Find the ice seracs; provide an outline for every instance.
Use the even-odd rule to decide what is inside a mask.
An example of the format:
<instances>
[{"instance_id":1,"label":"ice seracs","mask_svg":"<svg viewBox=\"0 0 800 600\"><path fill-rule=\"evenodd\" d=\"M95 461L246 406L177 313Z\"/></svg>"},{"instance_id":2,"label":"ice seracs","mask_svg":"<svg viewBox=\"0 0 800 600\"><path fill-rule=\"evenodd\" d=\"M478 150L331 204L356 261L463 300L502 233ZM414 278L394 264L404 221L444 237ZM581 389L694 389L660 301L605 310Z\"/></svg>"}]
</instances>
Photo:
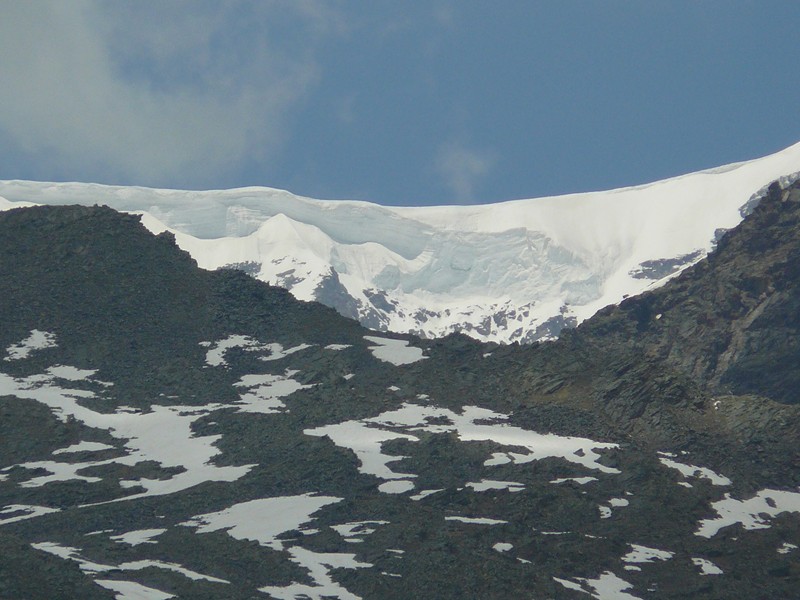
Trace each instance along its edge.
<instances>
[{"instance_id":1,"label":"ice seracs","mask_svg":"<svg viewBox=\"0 0 800 600\"><path fill-rule=\"evenodd\" d=\"M660 284L703 257L713 247L717 230L734 228L754 194L772 181L800 171L800 143L766 157L629 188L472 206L387 207L365 202L313 200L275 189L257 187L209 191L184 191L69 183L0 181L0 211L24 201L42 204L105 204L115 209L140 214L146 227L157 234L168 229L203 268L237 267L264 281L287 288L300 300L318 300L373 329L435 337L458 331L487 342L528 342L557 336L561 328L579 323L601 308Z\"/></svg>"}]
</instances>

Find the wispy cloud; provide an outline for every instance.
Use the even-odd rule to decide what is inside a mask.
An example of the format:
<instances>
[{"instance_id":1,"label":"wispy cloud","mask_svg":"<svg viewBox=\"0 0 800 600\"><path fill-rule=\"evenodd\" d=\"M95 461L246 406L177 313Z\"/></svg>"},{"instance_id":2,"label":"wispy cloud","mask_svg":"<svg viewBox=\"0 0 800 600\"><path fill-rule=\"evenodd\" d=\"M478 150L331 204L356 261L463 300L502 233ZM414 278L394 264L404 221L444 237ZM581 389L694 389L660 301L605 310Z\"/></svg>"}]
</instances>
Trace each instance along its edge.
<instances>
[{"instance_id":1,"label":"wispy cloud","mask_svg":"<svg viewBox=\"0 0 800 600\"><path fill-rule=\"evenodd\" d=\"M151 3L42 0L5 3L0 24L0 136L11 146L48 163L42 170L63 177L129 181L150 185L202 186L231 171L252 155L266 161L281 145L292 109L312 88L319 74L315 54L326 38L345 27L328 4L314 1L246 3L188 2Z\"/></svg>"},{"instance_id":2,"label":"wispy cloud","mask_svg":"<svg viewBox=\"0 0 800 600\"><path fill-rule=\"evenodd\" d=\"M496 163L496 155L490 151L483 151L468 147L460 142L451 141L440 146L435 159L435 167L447 186L454 194L458 202L467 203L475 201L475 189L480 180L488 175Z\"/></svg>"}]
</instances>

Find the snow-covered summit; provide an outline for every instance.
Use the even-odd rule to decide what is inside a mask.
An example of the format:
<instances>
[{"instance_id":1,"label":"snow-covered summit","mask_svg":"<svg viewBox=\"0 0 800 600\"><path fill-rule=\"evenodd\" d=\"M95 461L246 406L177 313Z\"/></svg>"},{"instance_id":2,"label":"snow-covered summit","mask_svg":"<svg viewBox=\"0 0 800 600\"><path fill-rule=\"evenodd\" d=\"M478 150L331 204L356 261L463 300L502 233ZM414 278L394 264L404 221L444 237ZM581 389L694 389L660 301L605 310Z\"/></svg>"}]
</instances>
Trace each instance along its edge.
<instances>
[{"instance_id":1,"label":"snow-covered summit","mask_svg":"<svg viewBox=\"0 0 800 600\"><path fill-rule=\"evenodd\" d=\"M0 181L0 210L19 206L18 201L42 204L105 204L115 209L142 214L142 222L154 232L173 231L180 247L190 252L202 268L236 266L264 281L288 288L298 299L320 301L374 329L416 333L433 338L458 330L480 339L502 342L531 341L556 336L562 327L578 323L605 306L660 284L703 257L712 247L719 230L733 228L742 218L741 208L762 188L772 181L800 171L800 143L767 157L629 188L472 206L388 207L365 202L314 200L271 188L254 187L214 191L184 191L74 183Z\"/></svg>"}]
</instances>

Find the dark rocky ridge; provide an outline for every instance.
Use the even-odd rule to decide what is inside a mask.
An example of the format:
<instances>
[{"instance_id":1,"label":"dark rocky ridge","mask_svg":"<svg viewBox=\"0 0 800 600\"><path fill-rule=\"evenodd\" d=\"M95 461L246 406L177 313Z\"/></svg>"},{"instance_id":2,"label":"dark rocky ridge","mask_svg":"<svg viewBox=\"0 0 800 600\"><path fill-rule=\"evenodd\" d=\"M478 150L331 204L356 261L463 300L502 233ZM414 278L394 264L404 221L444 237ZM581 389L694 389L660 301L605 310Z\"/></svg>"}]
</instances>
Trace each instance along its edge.
<instances>
[{"instance_id":1,"label":"dark rocky ridge","mask_svg":"<svg viewBox=\"0 0 800 600\"><path fill-rule=\"evenodd\" d=\"M4 551L0 556L0 598L114 597L68 563L30 548L29 542L55 541L81 548L92 560L112 562L158 557L236 582L226 587L150 571L116 573L107 577L138 581L186 598L263 598L256 587L308 580L306 573L280 553L218 533L197 535L176 523L249 499L315 491L346 499L320 512L319 524L381 518L391 522L360 544L344 544L326 527L303 543L319 552L355 552L376 570L334 570L334 579L363 598L587 598L554 582L553 577L596 577L607 570L627 579L641 598L794 598L800 586L798 554L778 555L776 545L800 540L798 514L774 518L771 529L746 533L736 526L707 541L691 533L725 491L743 499L766 487L791 489L800 484L797 339L800 194L796 184L784 190L776 186L741 226L725 235L713 255L662 288L606 310L557 341L528 347L483 345L458 334L442 340L413 340L430 358L399 369L375 359L365 346L365 330L321 305L298 303L288 293L232 271L205 273L166 236L152 237L135 219L104 208L30 208L0 213L0 351L37 329L55 333L59 344L21 361L0 363L3 372L22 378L58 363L98 370L98 378L115 382L108 395L85 404L109 413L117 406L203 405L237 399L236 381L247 372L299 370L296 379L315 386L291 395L284 415L245 415L224 409L194 423L195 435L219 435L217 464L257 464L249 475L229 484L208 482L176 494L88 509L79 505L126 496L117 480L131 474L108 471L100 484L65 480L34 489L17 486L25 471L16 466L0 484L0 506L27 503L64 509L60 513L0 526ZM424 503L375 492L375 478L358 473L352 454L322 438L303 435L303 429L373 416L427 394L441 407L481 406L512 414L513 426L619 443L620 449L604 453L603 463L623 471L587 486L550 484L551 479L587 474L556 458L488 470L481 462L498 447L492 442L462 443L453 435L420 434L418 443L395 440L384 445L389 453L407 456L396 469L418 474L418 488L445 488ZM51 458L51 451L85 439L120 445L106 433L74 421L61 422L39 403L0 396L0 466ZM260 363L246 352L233 353L230 369L205 369L202 342L241 332L265 342L318 345L275 363ZM660 466L655 450L690 452L691 461L730 476L734 485L720 490L700 479L691 490L677 486L675 473ZM123 530L171 525L157 545L127 549L87 533L104 529ZM677 552L673 560L645 566L642 573L622 571L618 560L634 542ZM449 514L490 515L508 521L499 534L442 521ZM522 482L524 492L473 493L459 488L483 477ZM633 492L628 512L598 521L597 505ZM700 577L688 557L704 556L724 567L726 576ZM490 548L493 534L513 543L519 562ZM134 468L153 477L169 477L158 465L140 463ZM328 343L351 344L347 350L331 353L321 348ZM48 576L33 581L27 574L38 563ZM385 548L406 548L402 562L390 557ZM392 568L404 578L380 577L376 571ZM558 537L535 533L546 530L572 532Z\"/></svg>"}]
</instances>

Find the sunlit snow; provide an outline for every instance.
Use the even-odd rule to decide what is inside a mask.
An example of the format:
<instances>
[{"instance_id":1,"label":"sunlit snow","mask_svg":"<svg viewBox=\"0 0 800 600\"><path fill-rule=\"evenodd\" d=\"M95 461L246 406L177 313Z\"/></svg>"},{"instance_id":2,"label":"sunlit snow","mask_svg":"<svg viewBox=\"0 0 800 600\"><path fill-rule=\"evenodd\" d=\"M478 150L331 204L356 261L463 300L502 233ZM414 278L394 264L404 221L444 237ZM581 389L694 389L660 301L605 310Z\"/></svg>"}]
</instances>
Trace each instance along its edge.
<instances>
[{"instance_id":1,"label":"sunlit snow","mask_svg":"<svg viewBox=\"0 0 800 600\"><path fill-rule=\"evenodd\" d=\"M127 455L107 459L74 463L50 461L33 461L19 465L29 469L44 469L49 473L21 482L23 487L38 487L53 481L76 479L89 482L98 481L98 477L81 475L79 471L88 467L116 464L133 466L141 462L154 461L166 468L177 467L183 471L164 479L137 479L120 481L123 487L142 487L144 491L121 498L127 500L145 496L169 494L189 488L206 481L233 481L247 473L253 465L235 466L215 466L210 462L220 451L213 445L221 436L195 436L191 428L192 423L221 406L213 405L202 407L153 405L148 412L132 412L122 409L114 413L100 413L81 405L78 399L95 397L92 391L64 388L56 385L56 377L51 374L32 375L26 378L16 378L0 373L0 394L37 401L49 407L58 418L65 421L70 417L90 427L106 430L114 437L124 440Z\"/></svg>"},{"instance_id":2,"label":"sunlit snow","mask_svg":"<svg viewBox=\"0 0 800 600\"><path fill-rule=\"evenodd\" d=\"M477 492L481 492L495 490L506 490L512 492L519 492L524 490L524 485L517 482L490 480L485 479L478 482L468 482L465 487L470 488Z\"/></svg>"},{"instance_id":3,"label":"sunlit snow","mask_svg":"<svg viewBox=\"0 0 800 600\"><path fill-rule=\"evenodd\" d=\"M492 525L507 524L507 521L485 517L470 517L451 515L453 516L446 516L444 520L459 522L468 524L487 525Z\"/></svg>"},{"instance_id":4,"label":"sunlit snow","mask_svg":"<svg viewBox=\"0 0 800 600\"><path fill-rule=\"evenodd\" d=\"M46 514L57 512L61 509L32 505L13 504L15 505L8 505L0 509L0 525L11 523L37 517Z\"/></svg>"},{"instance_id":5,"label":"sunlit snow","mask_svg":"<svg viewBox=\"0 0 800 600\"><path fill-rule=\"evenodd\" d=\"M135 530L123 533L118 535L110 536L110 539L116 542L134 546L142 544L153 544L157 543L154 539L167 531L166 529L160 528L152 529Z\"/></svg>"},{"instance_id":6,"label":"sunlit snow","mask_svg":"<svg viewBox=\"0 0 800 600\"><path fill-rule=\"evenodd\" d=\"M712 503L712 508L717 514L716 518L706 519L701 521L695 535L708 538L715 536L722 528L740 523L744 529L749 530L769 528L769 517L773 517L783 512L800 512L800 492L794 492L770 489L760 490L754 497L744 500L733 499L730 494L725 494L724 499Z\"/></svg>"},{"instance_id":7,"label":"sunlit snow","mask_svg":"<svg viewBox=\"0 0 800 600\"><path fill-rule=\"evenodd\" d=\"M4 360L9 361L25 359L34 351L43 349L57 347L55 334L34 329L30 333L29 337L15 344L13 344L6 349L6 356Z\"/></svg>"},{"instance_id":8,"label":"sunlit snow","mask_svg":"<svg viewBox=\"0 0 800 600\"><path fill-rule=\"evenodd\" d=\"M503 460L497 460L498 452L483 464L488 465L509 463L522 464L550 457L559 457L590 469L608 473L620 473L617 469L600 464L598 450L617 447L616 444L596 442L590 439L537 433L503 423L509 416L474 406L463 407L461 414L442 408L405 403L400 408L358 421L348 421L305 430L304 434L321 437L327 436L334 444L352 450L359 459L359 472L387 480L405 480L406 483L381 484L381 491L394 492L410 490L414 485L410 481L416 474L394 472L388 464L404 457L384 454L381 447L385 441L403 439L413 442L419 441L416 432L424 432L433 434L456 433L462 442L479 441L490 441L526 452L509 451L502 454Z\"/></svg>"},{"instance_id":9,"label":"sunlit snow","mask_svg":"<svg viewBox=\"0 0 800 600\"><path fill-rule=\"evenodd\" d=\"M239 412L243 412L267 414L280 412L285 406L281 399L299 390L313 387L309 385L303 385L291 378L297 371L288 370L284 376L268 374L254 374L246 375L233 385L248 390L240 394L241 399L235 406L239 407Z\"/></svg>"},{"instance_id":10,"label":"sunlit snow","mask_svg":"<svg viewBox=\"0 0 800 600\"><path fill-rule=\"evenodd\" d=\"M524 340L544 324L545 336L553 337L546 323L552 319L585 320L599 309L663 283L711 249L716 230L734 228L742 219L739 210L755 192L772 181L800 170L800 143L770 156L643 185L614 190L468 206L388 207L365 202L313 200L275 189L259 187L208 191L163 190L76 183L0 181L1 210L14 207L14 201L29 200L46 205L101 204L142 215L143 224L153 232L172 231L179 246L190 253L202 268L212 269L239 264L256 265L259 280L286 287L300 300L312 300L332 273L354 302L358 317L365 321L377 317L390 332L421 332L429 338L459 330L487 341L510 342ZM649 263L689 256L677 269L648 273ZM386 308L373 303L377 290Z\"/></svg>"},{"instance_id":11,"label":"sunlit snow","mask_svg":"<svg viewBox=\"0 0 800 600\"><path fill-rule=\"evenodd\" d=\"M139 583L120 580L108 580L96 579L95 583L106 589L116 592L115 600L168 600L177 596L149 587L145 586Z\"/></svg>"},{"instance_id":12,"label":"sunlit snow","mask_svg":"<svg viewBox=\"0 0 800 600\"><path fill-rule=\"evenodd\" d=\"M578 577L573 579L572 581L555 577L552 578L566 588L585 593L599 600L641 600L640 598L626 592L634 587L608 570L595 579L582 578Z\"/></svg>"},{"instance_id":13,"label":"sunlit snow","mask_svg":"<svg viewBox=\"0 0 800 600\"><path fill-rule=\"evenodd\" d=\"M113 450L115 447L108 444L97 442L83 441L64 448L59 449L52 452L53 455L68 454L82 452L96 452L106 450Z\"/></svg>"},{"instance_id":14,"label":"sunlit snow","mask_svg":"<svg viewBox=\"0 0 800 600\"><path fill-rule=\"evenodd\" d=\"M292 561L309 571L309 576L314 580L314 585L295 583L285 586L266 586L258 589L279 600L324 600L332 598L337 598L341 600L360 600L360 597L353 594L334 581L330 574L330 570L339 568L352 569L373 567L373 564L356 561L354 554L336 553L318 553L299 547L293 547L288 550Z\"/></svg>"},{"instance_id":15,"label":"sunlit snow","mask_svg":"<svg viewBox=\"0 0 800 600\"><path fill-rule=\"evenodd\" d=\"M377 359L399 366L413 363L426 358L423 353L422 349L416 347L410 346L408 340L401 340L377 337L378 336L364 336L364 339L375 344L368 347Z\"/></svg>"},{"instance_id":16,"label":"sunlit snow","mask_svg":"<svg viewBox=\"0 0 800 600\"><path fill-rule=\"evenodd\" d=\"M706 478L714 485L721 486L727 486L732 484L730 479L716 473L710 469L682 463L676 461L669 458L664 453L660 453L659 460L663 465L678 471L685 477Z\"/></svg>"},{"instance_id":17,"label":"sunlit snow","mask_svg":"<svg viewBox=\"0 0 800 600\"><path fill-rule=\"evenodd\" d=\"M624 555L621 560L626 563L633 563L637 564L646 563L651 563L657 560L662 561L668 560L675 556L673 552L651 548L642 545L634 544L630 544L631 550L628 554Z\"/></svg>"},{"instance_id":18,"label":"sunlit snow","mask_svg":"<svg viewBox=\"0 0 800 600\"><path fill-rule=\"evenodd\" d=\"M700 568L700 574L705 576L710 575L720 575L724 573L723 570L709 560L697 557L693 557L691 560L694 565Z\"/></svg>"},{"instance_id":19,"label":"sunlit snow","mask_svg":"<svg viewBox=\"0 0 800 600\"><path fill-rule=\"evenodd\" d=\"M284 544L278 537L282 533L296 529L312 520L312 515L325 506L341 501L341 498L314 495L309 493L303 495L266 498L239 503L217 512L195 516L181 525L195 527L200 534L223 530L235 539L252 540L264 546L277 550L282 549Z\"/></svg>"}]
</instances>

